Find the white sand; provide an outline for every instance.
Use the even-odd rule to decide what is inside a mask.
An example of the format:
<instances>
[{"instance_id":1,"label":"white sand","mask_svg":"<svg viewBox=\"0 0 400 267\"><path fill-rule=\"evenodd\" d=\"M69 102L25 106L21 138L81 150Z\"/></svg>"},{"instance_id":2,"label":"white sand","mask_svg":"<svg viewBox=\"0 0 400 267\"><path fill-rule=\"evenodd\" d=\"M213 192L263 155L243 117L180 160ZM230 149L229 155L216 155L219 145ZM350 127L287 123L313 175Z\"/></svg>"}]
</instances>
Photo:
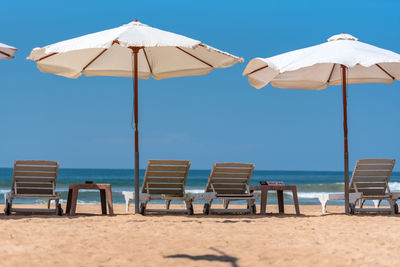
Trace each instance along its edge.
<instances>
[{"instance_id":1,"label":"white sand","mask_svg":"<svg viewBox=\"0 0 400 267\"><path fill-rule=\"evenodd\" d=\"M1 266L206 266L368 266L400 266L400 215L369 215L347 216L342 214L343 207L329 207L330 214L321 217L319 206L301 206L302 216L295 216L293 206L286 207L289 214L285 215L270 214L266 216L252 215L225 215L221 216L185 215L154 215L146 216L126 214L122 205L115 205L116 216L100 216L100 207L96 205L78 205L78 212L96 212L95 216L81 215L74 217L65 216L61 217L44 215L0 215L0 238ZM201 213L202 206L196 204L194 212ZM276 207L271 211L278 211Z\"/></svg>"}]
</instances>

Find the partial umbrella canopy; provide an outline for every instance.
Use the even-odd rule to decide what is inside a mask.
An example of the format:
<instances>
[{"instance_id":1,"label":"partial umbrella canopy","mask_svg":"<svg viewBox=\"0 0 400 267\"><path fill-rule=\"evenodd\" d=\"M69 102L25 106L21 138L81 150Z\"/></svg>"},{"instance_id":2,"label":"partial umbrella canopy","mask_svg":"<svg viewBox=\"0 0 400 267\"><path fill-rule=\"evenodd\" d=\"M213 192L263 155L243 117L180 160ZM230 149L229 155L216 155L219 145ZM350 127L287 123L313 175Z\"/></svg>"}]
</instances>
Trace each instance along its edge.
<instances>
[{"instance_id":1,"label":"partial umbrella canopy","mask_svg":"<svg viewBox=\"0 0 400 267\"><path fill-rule=\"evenodd\" d=\"M17 50L17 48L1 43L0 44L0 59L10 59L14 58L14 55Z\"/></svg>"},{"instance_id":2,"label":"partial umbrella canopy","mask_svg":"<svg viewBox=\"0 0 400 267\"><path fill-rule=\"evenodd\" d=\"M243 59L209 46L197 40L173 33L150 27L135 20L128 24L112 29L90 34L43 47L33 49L27 59L35 61L41 72L50 73L70 78L77 78L81 75L90 76L111 76L134 77L135 149L135 213L139 213L139 146L138 123L138 78L147 79L152 76L156 80L168 78L209 74L215 68L224 68L232 66L239 62L243 62Z\"/></svg>"},{"instance_id":3,"label":"partial umbrella canopy","mask_svg":"<svg viewBox=\"0 0 400 267\"><path fill-rule=\"evenodd\" d=\"M327 85L342 85L343 103L344 154L345 210L346 214L350 211L349 206L349 174L347 114L347 84L376 83L384 83L388 84L392 83L396 80L400 80L400 54L358 41L357 38L351 35L342 33L329 38L327 42L317 45L293 51L267 58L255 58L250 61L244 70L243 75L248 77L249 84L258 89L263 87L270 83L272 86L285 89L300 89L319 90L327 88Z\"/></svg>"},{"instance_id":4,"label":"partial umbrella canopy","mask_svg":"<svg viewBox=\"0 0 400 267\"><path fill-rule=\"evenodd\" d=\"M400 55L394 52L380 48L358 41L358 39L348 34L341 34L330 37L327 42L318 45L296 50L268 58L256 58L251 60L244 70L243 75L247 76L250 84L255 88L259 89L265 86L269 83L275 87L286 89L300 89L319 90L327 88L327 85L341 85L342 81L341 66L346 66L348 70L347 79L347 84L372 83L392 83L395 79L400 80Z\"/></svg>"}]
</instances>

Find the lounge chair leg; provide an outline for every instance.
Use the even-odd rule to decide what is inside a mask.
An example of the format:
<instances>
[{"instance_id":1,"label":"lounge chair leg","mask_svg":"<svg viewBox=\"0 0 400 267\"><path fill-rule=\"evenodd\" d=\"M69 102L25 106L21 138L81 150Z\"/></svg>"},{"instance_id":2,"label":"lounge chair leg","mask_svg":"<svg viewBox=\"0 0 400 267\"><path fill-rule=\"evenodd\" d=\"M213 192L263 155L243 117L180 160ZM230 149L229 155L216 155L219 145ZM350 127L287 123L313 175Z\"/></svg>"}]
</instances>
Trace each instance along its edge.
<instances>
[{"instance_id":1,"label":"lounge chair leg","mask_svg":"<svg viewBox=\"0 0 400 267\"><path fill-rule=\"evenodd\" d=\"M210 200L205 202L207 203L204 204L203 210L203 214L208 215L209 215L211 210L211 206L213 199Z\"/></svg>"},{"instance_id":2,"label":"lounge chair leg","mask_svg":"<svg viewBox=\"0 0 400 267\"><path fill-rule=\"evenodd\" d=\"M228 209L228 208L230 201L225 199L224 198L223 203L224 209Z\"/></svg>"},{"instance_id":3,"label":"lounge chair leg","mask_svg":"<svg viewBox=\"0 0 400 267\"><path fill-rule=\"evenodd\" d=\"M252 214L256 214L256 209L255 200L248 200L248 205L249 213Z\"/></svg>"},{"instance_id":4,"label":"lounge chair leg","mask_svg":"<svg viewBox=\"0 0 400 267\"><path fill-rule=\"evenodd\" d=\"M130 202L129 198L128 200L125 200L125 204L126 212L129 212Z\"/></svg>"},{"instance_id":5,"label":"lounge chair leg","mask_svg":"<svg viewBox=\"0 0 400 267\"><path fill-rule=\"evenodd\" d=\"M193 205L191 201L185 201L187 212L188 215L192 215L194 214L194 210Z\"/></svg>"},{"instance_id":6,"label":"lounge chair leg","mask_svg":"<svg viewBox=\"0 0 400 267\"><path fill-rule=\"evenodd\" d=\"M376 208L378 208L380 206L381 200L373 200L374 206Z\"/></svg>"},{"instance_id":7,"label":"lounge chair leg","mask_svg":"<svg viewBox=\"0 0 400 267\"><path fill-rule=\"evenodd\" d=\"M51 201L49 198L48 203L47 207L48 205L48 209L50 209Z\"/></svg>"},{"instance_id":8,"label":"lounge chair leg","mask_svg":"<svg viewBox=\"0 0 400 267\"><path fill-rule=\"evenodd\" d=\"M321 204L322 214L325 214L326 213L326 209L328 200L328 197L324 195L322 195L318 197L319 200Z\"/></svg>"},{"instance_id":9,"label":"lounge chair leg","mask_svg":"<svg viewBox=\"0 0 400 267\"><path fill-rule=\"evenodd\" d=\"M7 197L5 197L5 207L4 212L6 216L7 214L7 216L11 214L11 204Z\"/></svg>"},{"instance_id":10,"label":"lounge chair leg","mask_svg":"<svg viewBox=\"0 0 400 267\"><path fill-rule=\"evenodd\" d=\"M146 209L147 201L145 202L140 203L140 209L139 213L142 215L146 215Z\"/></svg>"},{"instance_id":11,"label":"lounge chair leg","mask_svg":"<svg viewBox=\"0 0 400 267\"><path fill-rule=\"evenodd\" d=\"M167 211L170 207L171 200L166 200L165 204L166 206Z\"/></svg>"},{"instance_id":12,"label":"lounge chair leg","mask_svg":"<svg viewBox=\"0 0 400 267\"><path fill-rule=\"evenodd\" d=\"M124 196L125 200L125 204L126 212L129 212L129 210L131 198L125 194Z\"/></svg>"},{"instance_id":13,"label":"lounge chair leg","mask_svg":"<svg viewBox=\"0 0 400 267\"><path fill-rule=\"evenodd\" d=\"M388 200L389 203L391 208L391 214L397 214L398 212L398 207L396 201L392 200Z\"/></svg>"}]
</instances>

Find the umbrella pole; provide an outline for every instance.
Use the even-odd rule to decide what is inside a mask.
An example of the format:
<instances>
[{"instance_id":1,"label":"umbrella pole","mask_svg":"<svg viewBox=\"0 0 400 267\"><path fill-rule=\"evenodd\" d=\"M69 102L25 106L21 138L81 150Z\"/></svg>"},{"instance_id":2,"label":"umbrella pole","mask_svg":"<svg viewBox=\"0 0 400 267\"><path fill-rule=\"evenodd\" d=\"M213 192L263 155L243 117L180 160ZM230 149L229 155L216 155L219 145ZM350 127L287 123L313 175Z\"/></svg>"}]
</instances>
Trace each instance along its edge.
<instances>
[{"instance_id":1,"label":"umbrella pole","mask_svg":"<svg viewBox=\"0 0 400 267\"><path fill-rule=\"evenodd\" d=\"M140 182L139 179L139 146L138 123L138 53L140 48L136 47L132 47L133 54L134 58L134 114L135 126L134 130L135 138L135 161L134 168L135 190L135 214L139 214L139 196L140 192L139 187Z\"/></svg>"},{"instance_id":2,"label":"umbrella pole","mask_svg":"<svg viewBox=\"0 0 400 267\"><path fill-rule=\"evenodd\" d=\"M346 73L347 71L347 67L343 65L341 65L342 71L342 85L343 93L342 91L343 103L343 119L344 141L344 178L345 200L345 213L349 215L349 166L348 145L348 137L347 116L347 77Z\"/></svg>"}]
</instances>

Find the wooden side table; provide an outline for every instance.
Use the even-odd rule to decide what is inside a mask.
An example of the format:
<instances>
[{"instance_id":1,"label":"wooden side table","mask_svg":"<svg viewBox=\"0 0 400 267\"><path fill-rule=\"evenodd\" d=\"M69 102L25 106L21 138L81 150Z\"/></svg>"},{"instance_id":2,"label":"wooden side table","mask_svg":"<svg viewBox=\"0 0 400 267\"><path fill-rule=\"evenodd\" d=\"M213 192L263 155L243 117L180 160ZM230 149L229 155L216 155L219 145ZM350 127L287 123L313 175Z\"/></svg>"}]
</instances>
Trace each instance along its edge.
<instances>
[{"instance_id":1,"label":"wooden side table","mask_svg":"<svg viewBox=\"0 0 400 267\"><path fill-rule=\"evenodd\" d=\"M108 206L109 215L113 215L113 207L111 189L111 184L71 184L69 187L67 205L66 210L66 214L72 216L76 215L76 209L78 197L78 191L81 189L91 189L100 191L100 196L101 202L102 214L107 214L107 206ZM107 205L106 204L107 201Z\"/></svg>"},{"instance_id":2,"label":"wooden side table","mask_svg":"<svg viewBox=\"0 0 400 267\"><path fill-rule=\"evenodd\" d=\"M283 191L287 190L292 191L294 204L295 206L296 214L300 216L300 211L298 201L297 193L297 189L295 185L252 185L254 186L249 186L249 188L250 192L255 191L261 191L261 207L260 214L265 215L266 213L266 207L268 192L269 190L277 191L277 196L279 209L279 213L284 213L284 202Z\"/></svg>"}]
</instances>

